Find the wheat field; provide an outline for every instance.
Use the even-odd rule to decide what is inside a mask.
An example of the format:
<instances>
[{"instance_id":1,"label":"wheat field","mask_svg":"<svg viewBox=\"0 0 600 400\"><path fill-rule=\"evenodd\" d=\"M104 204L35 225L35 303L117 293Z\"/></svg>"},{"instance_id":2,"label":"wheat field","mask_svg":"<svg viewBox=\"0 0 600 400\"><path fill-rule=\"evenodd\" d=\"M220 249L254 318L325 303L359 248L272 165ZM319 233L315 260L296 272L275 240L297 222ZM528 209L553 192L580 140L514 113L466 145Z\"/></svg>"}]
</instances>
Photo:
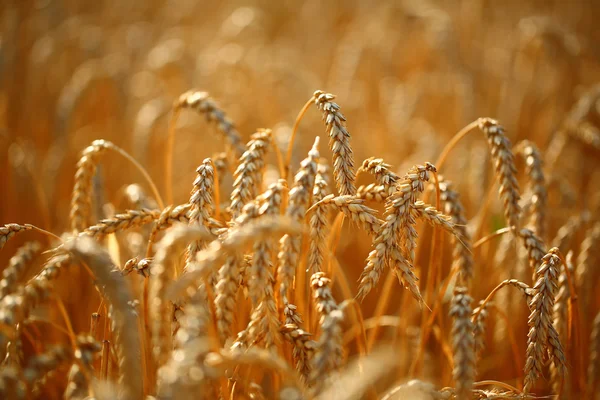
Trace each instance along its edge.
<instances>
[{"instance_id":1,"label":"wheat field","mask_svg":"<svg viewBox=\"0 0 600 400\"><path fill-rule=\"evenodd\" d=\"M4 0L0 10L0 399L323 399L415 400L454 399L600 399L600 271L600 190L600 4L592 0L550 1L423 0L385 1L149 0L145 1Z\"/></svg>"}]
</instances>

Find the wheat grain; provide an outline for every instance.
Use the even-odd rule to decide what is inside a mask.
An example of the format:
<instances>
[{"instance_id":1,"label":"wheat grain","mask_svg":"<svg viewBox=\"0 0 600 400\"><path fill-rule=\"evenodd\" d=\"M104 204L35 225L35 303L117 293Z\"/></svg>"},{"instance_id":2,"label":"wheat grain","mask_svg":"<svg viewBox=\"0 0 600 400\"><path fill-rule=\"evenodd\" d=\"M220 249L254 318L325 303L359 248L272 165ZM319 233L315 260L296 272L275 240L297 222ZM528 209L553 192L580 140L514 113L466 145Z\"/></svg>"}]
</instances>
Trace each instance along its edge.
<instances>
[{"instance_id":1,"label":"wheat grain","mask_svg":"<svg viewBox=\"0 0 600 400\"><path fill-rule=\"evenodd\" d=\"M374 184L370 184L366 185L362 185L357 188L356 198L379 203L385 202L385 200L389 197L390 191L389 189L382 185Z\"/></svg>"}]
</instances>

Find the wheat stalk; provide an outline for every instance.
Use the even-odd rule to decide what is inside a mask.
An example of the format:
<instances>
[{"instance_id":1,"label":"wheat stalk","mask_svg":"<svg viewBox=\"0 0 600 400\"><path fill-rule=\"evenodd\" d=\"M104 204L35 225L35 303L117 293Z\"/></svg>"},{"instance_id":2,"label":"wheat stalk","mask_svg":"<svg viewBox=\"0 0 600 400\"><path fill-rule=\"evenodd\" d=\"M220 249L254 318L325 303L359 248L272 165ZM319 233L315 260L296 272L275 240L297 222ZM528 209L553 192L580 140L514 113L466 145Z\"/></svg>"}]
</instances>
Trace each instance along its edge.
<instances>
[{"instance_id":1,"label":"wheat stalk","mask_svg":"<svg viewBox=\"0 0 600 400\"><path fill-rule=\"evenodd\" d=\"M123 397L133 399L143 399L143 392L141 359L139 354L141 347L140 334L137 329L138 323L136 314L130 311L129 304L133 298L132 294L121 274L113 272L115 268L108 254L95 242L90 238L82 237L66 243L65 249L73 254L90 268L100 285L102 292L112 306L111 318L114 342L116 346L119 369L119 384L123 392Z\"/></svg>"}]
</instances>

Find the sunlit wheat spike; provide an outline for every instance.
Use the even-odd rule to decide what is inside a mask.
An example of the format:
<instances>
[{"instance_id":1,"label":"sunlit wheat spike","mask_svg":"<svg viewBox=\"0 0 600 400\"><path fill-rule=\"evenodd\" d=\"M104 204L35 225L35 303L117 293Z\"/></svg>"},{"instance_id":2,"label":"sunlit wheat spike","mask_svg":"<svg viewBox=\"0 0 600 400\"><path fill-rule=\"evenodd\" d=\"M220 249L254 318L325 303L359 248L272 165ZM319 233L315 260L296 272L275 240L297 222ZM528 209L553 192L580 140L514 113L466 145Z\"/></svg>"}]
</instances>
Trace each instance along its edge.
<instances>
[{"instance_id":1,"label":"sunlit wheat spike","mask_svg":"<svg viewBox=\"0 0 600 400\"><path fill-rule=\"evenodd\" d=\"M237 158L245 151L245 147L233 123L215 101L211 98L207 92L191 90L182 94L176 102L175 107L181 109L187 108L192 109L205 116L207 121L215 124L219 132L227 139L228 143L234 151Z\"/></svg>"},{"instance_id":2,"label":"sunlit wheat spike","mask_svg":"<svg viewBox=\"0 0 600 400\"><path fill-rule=\"evenodd\" d=\"M334 177L340 195L353 195L356 193L355 180L354 161L352 149L350 143L350 135L346 128L346 119L340 111L340 107L337 103L333 102L334 95L318 90L313 95L315 103L319 109L323 112L323 118L330 140L330 144L333 154Z\"/></svg>"}]
</instances>

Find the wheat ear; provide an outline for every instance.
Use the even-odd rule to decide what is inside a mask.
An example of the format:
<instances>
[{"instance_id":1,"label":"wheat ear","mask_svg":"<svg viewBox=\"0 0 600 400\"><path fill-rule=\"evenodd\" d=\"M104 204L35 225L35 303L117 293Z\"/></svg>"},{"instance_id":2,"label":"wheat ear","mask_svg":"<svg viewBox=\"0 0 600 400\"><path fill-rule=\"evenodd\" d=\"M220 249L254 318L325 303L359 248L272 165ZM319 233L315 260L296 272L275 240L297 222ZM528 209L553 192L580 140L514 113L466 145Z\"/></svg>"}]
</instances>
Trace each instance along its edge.
<instances>
[{"instance_id":1,"label":"wheat ear","mask_svg":"<svg viewBox=\"0 0 600 400\"><path fill-rule=\"evenodd\" d=\"M320 272L322 267L326 252L326 239L328 231L328 214L325 206L316 205L327 195L328 185L325 176L327 172L327 165L319 163L318 166L314 184L312 200L314 209L310 217L309 223L310 229L310 242L308 262L309 270L313 272Z\"/></svg>"},{"instance_id":2,"label":"wheat ear","mask_svg":"<svg viewBox=\"0 0 600 400\"><path fill-rule=\"evenodd\" d=\"M101 350L101 346L93 337L81 335L76 338L76 350L74 354L77 361L73 365L69 371L67 387L64 394L65 400L83 400L89 396L89 382L88 377L94 373L92 364L94 360L95 354Z\"/></svg>"},{"instance_id":3,"label":"wheat ear","mask_svg":"<svg viewBox=\"0 0 600 400\"><path fill-rule=\"evenodd\" d=\"M113 217L101 220L98 224L89 227L84 230L84 234L100 239L109 234L126 230L148 224L158 219L161 214L159 210L154 210L143 209L139 210L129 210L123 214L118 214Z\"/></svg>"},{"instance_id":4,"label":"wheat ear","mask_svg":"<svg viewBox=\"0 0 600 400\"><path fill-rule=\"evenodd\" d=\"M439 176L439 183L441 195L441 199L444 203L444 212L451 217L460 240L454 236L453 241L453 249L452 253L453 259L453 265L459 269L461 276L465 282L469 282L473 276L474 262L472 252L472 244L470 235L467 229L467 220L465 215L465 211L460 198L460 194L453 188L453 183Z\"/></svg>"},{"instance_id":5,"label":"wheat ear","mask_svg":"<svg viewBox=\"0 0 600 400\"><path fill-rule=\"evenodd\" d=\"M242 140L233 123L215 101L211 98L207 92L194 90L190 90L181 95L174 105L175 109L192 109L197 112L204 115L209 123L215 123L218 130L227 140L229 144L234 151L236 157L240 157L245 150Z\"/></svg>"},{"instance_id":6,"label":"wheat ear","mask_svg":"<svg viewBox=\"0 0 600 400\"><path fill-rule=\"evenodd\" d=\"M83 150L82 155L77 164L77 170L75 176L75 182L71 200L70 215L71 228L74 233L78 233L84 230L90 223L92 203L93 180L100 157L109 149L118 153L124 157L129 161L140 171L151 187L160 207L163 207L163 203L154 183L144 168L127 153L123 150L107 140L94 140L90 146Z\"/></svg>"},{"instance_id":7,"label":"wheat ear","mask_svg":"<svg viewBox=\"0 0 600 400\"><path fill-rule=\"evenodd\" d=\"M249 335L250 339L255 339L263 335L265 348L275 350L277 345L280 341L279 323L274 292L275 280L273 274L271 261L272 239L268 239L259 241L254 245L252 263L250 267L248 281L250 298L255 303L255 308L251 316ZM280 213L282 194L284 188L283 183L279 182L271 185L261 198L264 204L261 208L261 215L274 217Z\"/></svg>"},{"instance_id":8,"label":"wheat ear","mask_svg":"<svg viewBox=\"0 0 600 400\"><path fill-rule=\"evenodd\" d=\"M558 283L559 267L561 263L557 248L552 248L543 258L536 272L537 280L533 288L534 292L534 296L529 303L531 312L529 316L528 322L530 329L528 335L525 370L524 392L529 393L538 377L541 375L542 371L544 351L561 344L549 344L550 337L550 330L554 331L552 314ZM564 364L552 352L553 360L557 368L564 368Z\"/></svg>"},{"instance_id":9,"label":"wheat ear","mask_svg":"<svg viewBox=\"0 0 600 400\"><path fill-rule=\"evenodd\" d=\"M532 231L528 229L522 229L519 231L519 235L523 240L524 246L527 252L529 265L532 272L533 277L532 281L535 283L537 280L537 269L543 257L546 253L545 245L539 237Z\"/></svg>"},{"instance_id":10,"label":"wheat ear","mask_svg":"<svg viewBox=\"0 0 600 400\"><path fill-rule=\"evenodd\" d=\"M228 234L221 238L213 241L206 248L197 253L195 262L191 266L187 274L183 275L173 284L167 293L167 298L176 298L197 280L205 278L209 274L232 254L239 252L251 243L264 238L284 234L295 234L303 232L300 224L287 217L278 216L270 218L266 217L259 218L254 221L249 222L245 225L231 228Z\"/></svg>"},{"instance_id":11,"label":"wheat ear","mask_svg":"<svg viewBox=\"0 0 600 400\"><path fill-rule=\"evenodd\" d=\"M312 369L309 382L315 393L319 393L322 389L328 376L333 372L340 368L343 356L341 326L343 319L343 314L335 301L331 292L331 280L325 276L324 272L316 272L311 278L311 285L315 306L320 316L321 333L314 356L312 360Z\"/></svg>"},{"instance_id":12,"label":"wheat ear","mask_svg":"<svg viewBox=\"0 0 600 400\"><path fill-rule=\"evenodd\" d=\"M241 271L242 259L240 253L235 252L226 257L224 263L218 272L218 279L215 288L216 296L214 300L217 329L222 342L225 343L231 332L231 326L234 320L235 300L241 280ZM242 227L259 216L259 206L257 202L247 203L243 208L241 215L235 220L234 227ZM234 228L232 227L227 234L228 237Z\"/></svg>"},{"instance_id":13,"label":"wheat ear","mask_svg":"<svg viewBox=\"0 0 600 400\"><path fill-rule=\"evenodd\" d=\"M594 319L590 340L590 357L587 372L587 391L586 391L588 398L592 398L593 395L597 395L597 389L600 382L600 311Z\"/></svg>"},{"instance_id":14,"label":"wheat ear","mask_svg":"<svg viewBox=\"0 0 600 400\"><path fill-rule=\"evenodd\" d=\"M38 254L41 249L41 245L37 242L28 242L17 250L14 256L10 260L8 265L2 273L2 279L0 282L0 299L13 292L13 291L20 280L22 278L26 268L33 258Z\"/></svg>"},{"instance_id":15,"label":"wheat ear","mask_svg":"<svg viewBox=\"0 0 600 400\"><path fill-rule=\"evenodd\" d=\"M506 136L503 127L495 120L488 118L482 118L478 120L478 126L486 136L491 153L495 168L496 178L500 186L500 196L504 205L504 213L509 226L514 226L518 228L521 211L519 204L520 195L518 183L516 177L516 169L510 141Z\"/></svg>"},{"instance_id":16,"label":"wheat ear","mask_svg":"<svg viewBox=\"0 0 600 400\"><path fill-rule=\"evenodd\" d=\"M515 146L517 150L523 157L525 161L525 170L529 181L528 185L531 192L532 213L530 222L537 236L544 238L546 233L546 213L548 198L548 194L546 188L547 185L543 169L543 161L539 150L535 144L525 139Z\"/></svg>"},{"instance_id":17,"label":"wheat ear","mask_svg":"<svg viewBox=\"0 0 600 400\"><path fill-rule=\"evenodd\" d=\"M355 179L354 162L352 149L350 143L350 135L346 128L346 119L340 111L340 106L333 101L335 95L316 90L313 96L315 104L323 113L323 120L326 126L327 132L330 138L330 146L333 153L334 179L335 178L338 191L340 195L352 195L356 194Z\"/></svg>"},{"instance_id":18,"label":"wheat ear","mask_svg":"<svg viewBox=\"0 0 600 400\"><path fill-rule=\"evenodd\" d=\"M33 225L27 224L19 224L11 223L0 227L0 250L2 249L8 240L9 240L17 234L34 228Z\"/></svg>"},{"instance_id":19,"label":"wheat ear","mask_svg":"<svg viewBox=\"0 0 600 400\"><path fill-rule=\"evenodd\" d=\"M196 170L197 176L193 183L193 187L189 202L191 206L188 214L190 226L208 226L209 220L214 215L215 207L213 199L214 183L214 168L211 160L207 157ZM184 269L186 271L189 265L195 257L195 255L201 248L203 242L195 241L188 245L186 259L186 263Z\"/></svg>"},{"instance_id":20,"label":"wheat ear","mask_svg":"<svg viewBox=\"0 0 600 400\"><path fill-rule=\"evenodd\" d=\"M368 193L372 193L374 189L368 189L369 186L378 188L386 198L394 192L396 187L396 182L401 178L391 171L391 165L384 162L384 160L380 158L371 157L363 161L363 162L357 173L364 171L368 172L374 176L377 184L373 186L372 185L362 186L357 189L357 193Z\"/></svg>"},{"instance_id":21,"label":"wheat ear","mask_svg":"<svg viewBox=\"0 0 600 400\"><path fill-rule=\"evenodd\" d=\"M412 295L421 304L423 300L417 282L417 278L413 271L412 261L414 257L414 250L416 246L417 234L415 228L417 214L414 207L418 194L424 190L424 183L429 180L430 172L436 172L435 167L428 162L425 166L414 166L402 180L398 181L396 191L386 201L386 217L377 236L373 239L373 249L367 259L367 264L361 275L358 297L362 299L367 295L378 282L387 261L403 286L408 287Z\"/></svg>"},{"instance_id":22,"label":"wheat ear","mask_svg":"<svg viewBox=\"0 0 600 400\"><path fill-rule=\"evenodd\" d=\"M150 307L152 319L152 335L153 351L157 367L161 367L168 360L169 341L171 337L170 323L171 307L165 295L167 282L172 274L172 265L178 258L181 250L185 248L190 241L197 240L210 240L211 236L206 229L198 227L192 227L185 225L178 225L167 232L163 239L159 242L157 251L152 263L150 271L151 275L149 279L150 285L149 289Z\"/></svg>"},{"instance_id":23,"label":"wheat ear","mask_svg":"<svg viewBox=\"0 0 600 400\"><path fill-rule=\"evenodd\" d=\"M475 358L474 325L471 319L472 310L471 305L472 299L467 293L466 288L456 287L454 293L450 310L450 315L453 319L453 323L451 335L452 337L453 359L454 365L453 372L453 376L456 386L456 396L457 400L466 400L472 397L472 391L475 374Z\"/></svg>"},{"instance_id":24,"label":"wheat ear","mask_svg":"<svg viewBox=\"0 0 600 400\"><path fill-rule=\"evenodd\" d=\"M379 232L383 222L375 216L378 212L364 205L364 200L358 199L354 196L347 195L345 196L335 196L331 194L324 197L316 206L330 206L343 213L352 221L373 236L377 235Z\"/></svg>"},{"instance_id":25,"label":"wheat ear","mask_svg":"<svg viewBox=\"0 0 600 400\"><path fill-rule=\"evenodd\" d=\"M312 335L301 329L302 321L295 305L290 304L284 309L285 321L285 325L281 328L281 332L288 341L292 343L293 347L293 356L295 363L296 369L300 374L303 382L307 382L309 378L311 370L311 360L317 345L315 341L311 339Z\"/></svg>"},{"instance_id":26,"label":"wheat ear","mask_svg":"<svg viewBox=\"0 0 600 400\"><path fill-rule=\"evenodd\" d=\"M260 190L262 179L262 173L265 163L265 156L270 144L272 140L272 134L270 130L259 130L251 136L251 140L248 142L247 149L240 157L238 166L234 174L234 186L230 197L231 203L230 207L233 219L237 218L240 214L244 205L253 199L257 195Z\"/></svg>"},{"instance_id":27,"label":"wheat ear","mask_svg":"<svg viewBox=\"0 0 600 400\"><path fill-rule=\"evenodd\" d=\"M317 170L318 162L320 158L318 147L319 145L319 138L317 137L308 155L302 162L299 170L294 177L294 184L290 190L287 210L286 215L295 221L303 224L306 212L310 204ZM294 278L299 259L302 239L302 235L285 235L281 238L278 256L278 268L277 273L280 284L279 288L281 300L283 304L289 303L289 289Z\"/></svg>"}]
</instances>

